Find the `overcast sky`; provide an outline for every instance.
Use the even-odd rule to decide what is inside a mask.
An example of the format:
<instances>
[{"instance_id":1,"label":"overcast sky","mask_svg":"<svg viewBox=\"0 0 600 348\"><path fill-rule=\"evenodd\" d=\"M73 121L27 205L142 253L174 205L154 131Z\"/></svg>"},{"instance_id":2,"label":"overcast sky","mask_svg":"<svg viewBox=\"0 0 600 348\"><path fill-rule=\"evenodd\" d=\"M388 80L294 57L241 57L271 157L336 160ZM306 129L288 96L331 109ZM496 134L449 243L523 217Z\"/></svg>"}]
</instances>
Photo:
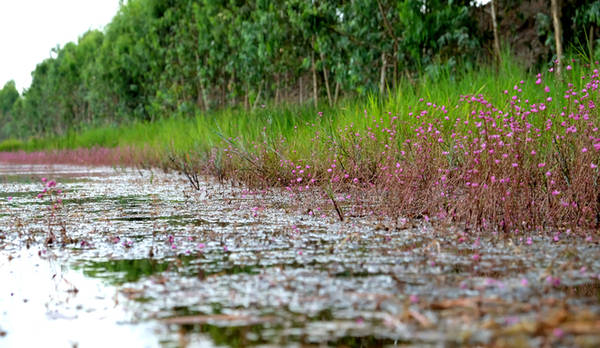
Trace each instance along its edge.
<instances>
[{"instance_id":1,"label":"overcast sky","mask_svg":"<svg viewBox=\"0 0 600 348\"><path fill-rule=\"evenodd\" d=\"M50 50L57 45L63 46L70 41L76 42L78 37L90 29L101 29L109 23L118 10L120 0L0 0L0 89L8 80L15 80L19 93L31 84L31 73L39 63L50 56Z\"/></svg>"}]
</instances>

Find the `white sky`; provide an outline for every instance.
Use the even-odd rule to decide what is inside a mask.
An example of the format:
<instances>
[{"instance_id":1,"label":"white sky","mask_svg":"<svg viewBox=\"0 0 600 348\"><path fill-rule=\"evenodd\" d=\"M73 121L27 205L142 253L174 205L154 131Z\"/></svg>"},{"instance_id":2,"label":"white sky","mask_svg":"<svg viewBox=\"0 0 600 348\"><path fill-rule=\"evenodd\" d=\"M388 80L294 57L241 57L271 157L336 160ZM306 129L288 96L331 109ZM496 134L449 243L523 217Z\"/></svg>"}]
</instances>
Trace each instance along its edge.
<instances>
[{"instance_id":1,"label":"white sky","mask_svg":"<svg viewBox=\"0 0 600 348\"><path fill-rule=\"evenodd\" d=\"M31 73L39 63L50 56L50 50L57 45L63 46L70 41L76 42L79 37L90 29L101 29L109 23L118 10L120 0L0 0L0 89L8 80L15 80L18 92L28 88L31 82Z\"/></svg>"}]
</instances>

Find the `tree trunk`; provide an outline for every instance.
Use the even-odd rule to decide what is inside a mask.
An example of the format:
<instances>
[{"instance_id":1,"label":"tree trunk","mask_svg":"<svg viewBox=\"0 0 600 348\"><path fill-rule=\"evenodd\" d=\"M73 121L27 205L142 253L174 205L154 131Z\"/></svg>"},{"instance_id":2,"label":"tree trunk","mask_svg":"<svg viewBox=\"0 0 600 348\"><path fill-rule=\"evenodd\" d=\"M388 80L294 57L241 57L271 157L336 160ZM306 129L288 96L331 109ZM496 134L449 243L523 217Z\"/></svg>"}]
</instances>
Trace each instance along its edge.
<instances>
[{"instance_id":1,"label":"tree trunk","mask_svg":"<svg viewBox=\"0 0 600 348\"><path fill-rule=\"evenodd\" d=\"M225 107L226 105L226 86L221 86L220 91L220 102L221 107Z\"/></svg>"},{"instance_id":2,"label":"tree trunk","mask_svg":"<svg viewBox=\"0 0 600 348\"><path fill-rule=\"evenodd\" d=\"M289 89L290 91L289 84L290 79L289 77L289 73L287 70L284 75L284 82L283 86L282 95L283 102L285 102L289 101Z\"/></svg>"},{"instance_id":3,"label":"tree trunk","mask_svg":"<svg viewBox=\"0 0 600 348\"><path fill-rule=\"evenodd\" d=\"M384 9L383 5L380 0L377 0L378 7L383 20L384 28L388 35L393 41L393 80L394 78L393 85L395 91L397 84L396 86L398 75L397 77L398 65L397 67L398 61L398 56L399 46L398 39L394 33L392 26L389 22L386 15L387 11Z\"/></svg>"},{"instance_id":4,"label":"tree trunk","mask_svg":"<svg viewBox=\"0 0 600 348\"><path fill-rule=\"evenodd\" d=\"M279 75L277 75L275 76L276 84L275 100L275 104L277 105L279 104L280 94L280 82Z\"/></svg>"},{"instance_id":5,"label":"tree trunk","mask_svg":"<svg viewBox=\"0 0 600 348\"><path fill-rule=\"evenodd\" d=\"M302 104L303 102L303 77L301 74L299 77L299 103Z\"/></svg>"},{"instance_id":6,"label":"tree trunk","mask_svg":"<svg viewBox=\"0 0 600 348\"><path fill-rule=\"evenodd\" d=\"M320 55L321 62L323 67L323 72L326 89L328 100L329 105L331 106L333 105L333 101L331 92L330 88L328 71L325 64L325 56L323 52L321 52Z\"/></svg>"},{"instance_id":7,"label":"tree trunk","mask_svg":"<svg viewBox=\"0 0 600 348\"><path fill-rule=\"evenodd\" d=\"M234 68L230 77L227 87L227 93L230 97L230 105L236 105L237 102L236 97L234 92L233 94L235 82L235 70Z\"/></svg>"},{"instance_id":8,"label":"tree trunk","mask_svg":"<svg viewBox=\"0 0 600 348\"><path fill-rule=\"evenodd\" d=\"M209 107L208 95L207 94L206 87L205 89L204 83L201 82L199 83L200 87L200 92L202 96L203 105L204 111L208 111Z\"/></svg>"},{"instance_id":9,"label":"tree trunk","mask_svg":"<svg viewBox=\"0 0 600 348\"><path fill-rule=\"evenodd\" d=\"M340 83L338 82L336 82L336 84L334 96L334 104L337 104L338 99L339 95L340 87Z\"/></svg>"},{"instance_id":10,"label":"tree trunk","mask_svg":"<svg viewBox=\"0 0 600 348\"><path fill-rule=\"evenodd\" d=\"M593 23L590 27L589 34L589 43L590 59L590 63L593 63L594 58L595 59L594 55L594 51L593 47L594 43L594 27Z\"/></svg>"},{"instance_id":11,"label":"tree trunk","mask_svg":"<svg viewBox=\"0 0 600 348\"><path fill-rule=\"evenodd\" d=\"M386 56L383 52L381 57L382 63L380 77L380 84L379 88L380 92L380 96L383 97L385 92L385 87L386 71L387 65Z\"/></svg>"},{"instance_id":12,"label":"tree trunk","mask_svg":"<svg viewBox=\"0 0 600 348\"><path fill-rule=\"evenodd\" d=\"M394 44L393 64L393 88L395 92L397 90L398 72L398 45L396 41Z\"/></svg>"},{"instance_id":13,"label":"tree trunk","mask_svg":"<svg viewBox=\"0 0 600 348\"><path fill-rule=\"evenodd\" d=\"M204 109L204 104L202 101L202 86L199 82L198 85L196 89L196 106L200 108Z\"/></svg>"},{"instance_id":14,"label":"tree trunk","mask_svg":"<svg viewBox=\"0 0 600 348\"><path fill-rule=\"evenodd\" d=\"M551 0L551 9L553 21L555 35L555 39L557 59L557 75L560 75L562 70L562 32L559 11L559 7L558 0Z\"/></svg>"},{"instance_id":15,"label":"tree trunk","mask_svg":"<svg viewBox=\"0 0 600 348\"><path fill-rule=\"evenodd\" d=\"M259 86L259 89L256 97L254 101L252 109L253 111L257 108L259 100L260 100L261 95L263 86L263 82L261 82Z\"/></svg>"},{"instance_id":16,"label":"tree trunk","mask_svg":"<svg viewBox=\"0 0 600 348\"><path fill-rule=\"evenodd\" d=\"M313 87L314 104L315 108L318 106L318 92L316 68L314 54L314 50L311 55L312 67Z\"/></svg>"},{"instance_id":17,"label":"tree trunk","mask_svg":"<svg viewBox=\"0 0 600 348\"><path fill-rule=\"evenodd\" d=\"M205 111L207 111L208 110L206 101L206 97L203 85L200 81L198 84L197 93L197 98L196 103L197 107L201 108Z\"/></svg>"},{"instance_id":18,"label":"tree trunk","mask_svg":"<svg viewBox=\"0 0 600 348\"><path fill-rule=\"evenodd\" d=\"M497 21L496 12L495 0L491 0L491 11L492 23L494 39L494 47L495 57L498 64L499 66L501 63L501 55L499 39L498 30L498 25Z\"/></svg>"},{"instance_id":19,"label":"tree trunk","mask_svg":"<svg viewBox=\"0 0 600 348\"><path fill-rule=\"evenodd\" d=\"M198 91L197 104L200 105L200 100L202 100L203 107L204 111L208 111L209 106L208 103L208 98L204 84L202 80L200 71L196 70L196 76L198 83ZM197 67L199 67L201 61L198 52L195 52L196 64Z\"/></svg>"}]
</instances>

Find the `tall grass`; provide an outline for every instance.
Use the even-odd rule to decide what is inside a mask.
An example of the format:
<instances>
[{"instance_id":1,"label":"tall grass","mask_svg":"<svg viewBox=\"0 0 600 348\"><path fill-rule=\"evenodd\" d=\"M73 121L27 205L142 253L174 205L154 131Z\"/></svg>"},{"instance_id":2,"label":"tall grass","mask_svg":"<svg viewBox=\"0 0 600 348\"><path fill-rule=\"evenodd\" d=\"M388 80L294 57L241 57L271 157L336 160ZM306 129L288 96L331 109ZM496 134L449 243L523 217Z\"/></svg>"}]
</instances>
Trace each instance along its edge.
<instances>
[{"instance_id":1,"label":"tall grass","mask_svg":"<svg viewBox=\"0 0 600 348\"><path fill-rule=\"evenodd\" d=\"M600 225L600 203L599 170L600 146L599 119L597 110L599 77L595 66L571 63L560 78L551 69L540 74L528 74L506 56L499 68L487 67L465 72L459 76L444 73L424 78L418 82L404 80L394 93L344 100L336 107L301 105L269 106L250 112L240 109L228 109L187 117L170 117L151 123L140 122L118 127L99 127L51 139L35 139L21 144L25 150L115 147L136 151L142 155L127 157L181 170L189 175L201 171L243 181L250 185L280 185L293 194L309 191L326 192L334 199L352 200L355 204L380 214L453 221L474 229L511 231L561 229L597 229Z\"/></svg>"}]
</instances>

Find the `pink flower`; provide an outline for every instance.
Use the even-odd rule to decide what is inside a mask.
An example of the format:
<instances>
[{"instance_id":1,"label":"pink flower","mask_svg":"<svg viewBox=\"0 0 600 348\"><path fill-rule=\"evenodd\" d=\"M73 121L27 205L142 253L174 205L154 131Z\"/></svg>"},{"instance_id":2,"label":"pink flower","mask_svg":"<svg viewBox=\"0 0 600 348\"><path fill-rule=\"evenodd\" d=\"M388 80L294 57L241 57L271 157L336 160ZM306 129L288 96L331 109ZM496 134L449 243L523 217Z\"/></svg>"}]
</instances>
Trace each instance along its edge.
<instances>
[{"instance_id":1,"label":"pink flower","mask_svg":"<svg viewBox=\"0 0 600 348\"><path fill-rule=\"evenodd\" d=\"M560 191L556 190L553 190L552 192L552 196L553 194L555 196L560 194Z\"/></svg>"},{"instance_id":2,"label":"pink flower","mask_svg":"<svg viewBox=\"0 0 600 348\"><path fill-rule=\"evenodd\" d=\"M548 276L546 279L546 281L548 284L553 286L556 287L560 286L560 279L558 277Z\"/></svg>"},{"instance_id":3,"label":"pink flower","mask_svg":"<svg viewBox=\"0 0 600 348\"><path fill-rule=\"evenodd\" d=\"M546 93L549 93L550 92L550 88L547 86L546 85L544 89Z\"/></svg>"},{"instance_id":4,"label":"pink flower","mask_svg":"<svg viewBox=\"0 0 600 348\"><path fill-rule=\"evenodd\" d=\"M556 338L560 338L564 336L564 331L560 328L556 328L553 330L553 334ZM568 67L570 67L569 65ZM569 68L568 70L570 70Z\"/></svg>"},{"instance_id":5,"label":"pink flower","mask_svg":"<svg viewBox=\"0 0 600 348\"><path fill-rule=\"evenodd\" d=\"M572 69L571 65L567 65L566 70L568 71L572 70Z\"/></svg>"},{"instance_id":6,"label":"pink flower","mask_svg":"<svg viewBox=\"0 0 600 348\"><path fill-rule=\"evenodd\" d=\"M591 163L590 166L590 168L595 169L597 168L597 165L593 163Z\"/></svg>"}]
</instances>

